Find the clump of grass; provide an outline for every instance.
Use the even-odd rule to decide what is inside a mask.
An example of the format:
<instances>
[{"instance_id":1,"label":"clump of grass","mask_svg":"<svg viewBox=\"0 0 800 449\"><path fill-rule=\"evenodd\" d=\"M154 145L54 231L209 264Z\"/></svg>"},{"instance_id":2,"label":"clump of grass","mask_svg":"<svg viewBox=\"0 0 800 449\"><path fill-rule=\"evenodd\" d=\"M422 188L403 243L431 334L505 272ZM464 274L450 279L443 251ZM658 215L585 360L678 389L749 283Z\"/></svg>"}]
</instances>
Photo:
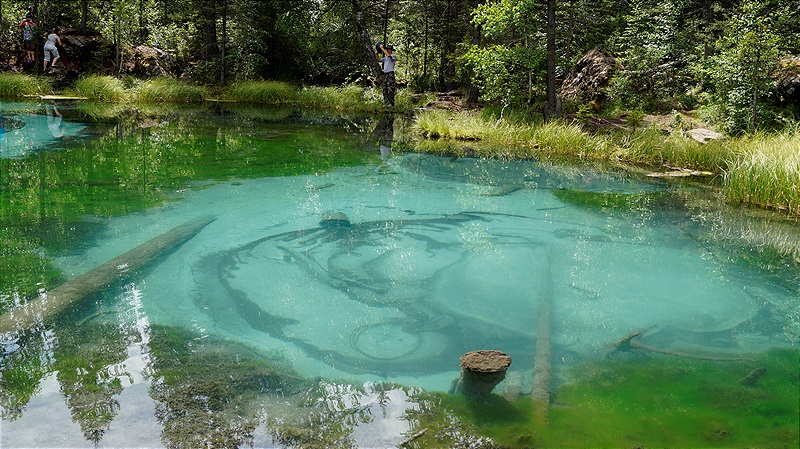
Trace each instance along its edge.
<instances>
[{"instance_id":1,"label":"clump of grass","mask_svg":"<svg viewBox=\"0 0 800 449\"><path fill-rule=\"evenodd\" d=\"M372 112L376 112L382 109L383 102L380 91L373 89L366 89L362 87L354 85L348 85L340 87L330 87L308 86L299 91L298 100L301 105L306 107L347 111Z\"/></svg>"},{"instance_id":2,"label":"clump of grass","mask_svg":"<svg viewBox=\"0 0 800 449\"><path fill-rule=\"evenodd\" d=\"M229 87L225 93L224 98L234 101L244 103L271 104L283 104L295 102L298 96L296 88L286 83L275 81L249 81L236 83Z\"/></svg>"},{"instance_id":3,"label":"clump of grass","mask_svg":"<svg viewBox=\"0 0 800 449\"><path fill-rule=\"evenodd\" d=\"M136 89L136 100L144 102L159 102L182 103L198 103L204 101L207 95L207 90L203 87L190 84L176 79L168 78L156 78L158 79L149 80L142 82Z\"/></svg>"},{"instance_id":4,"label":"clump of grass","mask_svg":"<svg viewBox=\"0 0 800 449\"><path fill-rule=\"evenodd\" d=\"M417 116L417 133L429 138L472 141L480 141L498 148L493 156L508 158L554 158L569 157L599 159L609 158L609 147L607 140L602 137L587 134L578 127L559 121L550 122L539 126L535 126L504 119L492 120L483 115L471 114L456 114L446 111L425 111Z\"/></svg>"},{"instance_id":5,"label":"clump of grass","mask_svg":"<svg viewBox=\"0 0 800 449\"><path fill-rule=\"evenodd\" d=\"M50 90L50 84L46 79L34 77L29 75L13 73L0 73L0 97L5 98L20 98L29 95L36 95Z\"/></svg>"},{"instance_id":6,"label":"clump of grass","mask_svg":"<svg viewBox=\"0 0 800 449\"><path fill-rule=\"evenodd\" d=\"M800 131L796 128L776 135L758 135L740 138L733 144L735 153L742 155L732 161L724 177L724 190L730 201L741 203L748 203L787 211L800 216L800 150Z\"/></svg>"},{"instance_id":7,"label":"clump of grass","mask_svg":"<svg viewBox=\"0 0 800 449\"><path fill-rule=\"evenodd\" d=\"M86 76L78 79L75 83L74 88L77 93L92 100L103 101L120 101L126 98L126 92L120 79L110 76Z\"/></svg>"},{"instance_id":8,"label":"clump of grass","mask_svg":"<svg viewBox=\"0 0 800 449\"><path fill-rule=\"evenodd\" d=\"M663 130L653 127L636 129L615 141L612 158L627 162L651 165L671 165L720 173L727 167L731 154L727 141L723 140L702 144L679 133L664 134Z\"/></svg>"}]
</instances>

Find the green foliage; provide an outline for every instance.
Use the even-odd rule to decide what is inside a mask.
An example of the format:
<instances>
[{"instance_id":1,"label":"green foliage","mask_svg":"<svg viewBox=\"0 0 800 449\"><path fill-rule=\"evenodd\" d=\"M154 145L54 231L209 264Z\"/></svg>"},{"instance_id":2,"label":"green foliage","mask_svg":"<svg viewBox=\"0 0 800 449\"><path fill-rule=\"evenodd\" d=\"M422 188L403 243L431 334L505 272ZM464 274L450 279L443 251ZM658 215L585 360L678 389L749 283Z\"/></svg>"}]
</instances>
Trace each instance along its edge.
<instances>
[{"instance_id":1,"label":"green foliage","mask_svg":"<svg viewBox=\"0 0 800 449\"><path fill-rule=\"evenodd\" d=\"M27 95L34 95L46 93L51 89L47 79L34 77L29 75L12 73L0 73L0 98L21 98Z\"/></svg>"},{"instance_id":2,"label":"green foliage","mask_svg":"<svg viewBox=\"0 0 800 449\"><path fill-rule=\"evenodd\" d=\"M642 125L645 113L639 109L635 109L630 111L626 115L625 119L627 124L634 129L634 130Z\"/></svg>"},{"instance_id":3,"label":"green foliage","mask_svg":"<svg viewBox=\"0 0 800 449\"><path fill-rule=\"evenodd\" d=\"M777 118L769 102L774 86L769 75L775 68L781 55L779 44L780 40L775 27L781 16L774 8L768 7L768 1L755 1L743 2L739 13L730 17L726 24L724 36L716 42L716 54L697 67L697 72L710 83L714 107L708 116L729 133L736 134L747 131L753 132L762 127L774 127Z\"/></svg>"},{"instance_id":4,"label":"green foliage","mask_svg":"<svg viewBox=\"0 0 800 449\"><path fill-rule=\"evenodd\" d=\"M477 84L484 100L491 102L496 101L508 106L523 104L542 92L541 85L534 90L534 86L530 84L530 77L537 73L544 58L543 51L518 46L512 47L497 44L484 47L473 47L464 55L463 60L473 68L475 75L473 82Z\"/></svg>"},{"instance_id":5,"label":"green foliage","mask_svg":"<svg viewBox=\"0 0 800 449\"><path fill-rule=\"evenodd\" d=\"M800 135L795 129L776 135L763 134L731 140L716 140L703 145L676 132L666 137L659 128L637 128L628 134L604 136L587 134L577 126L557 122L540 125L534 125L476 115L454 114L442 111L427 111L418 115L415 132L428 139L445 139L449 141L480 141L489 147L472 145L478 156L518 158L573 158L618 161L656 166L666 165L690 168L724 176L723 190L731 201L790 211L793 215L800 213L800 157L795 149L800 148ZM461 153L457 146L447 143L434 145L424 144L420 149L436 152ZM682 127L683 117L680 113L676 126Z\"/></svg>"},{"instance_id":6,"label":"green foliage","mask_svg":"<svg viewBox=\"0 0 800 449\"><path fill-rule=\"evenodd\" d=\"M638 106L650 111L660 111L672 109L670 99L684 87L679 83L680 77L676 77L676 72L685 63L686 53L680 48L677 37L679 30L679 1L667 0L654 5L649 0L637 0L631 3L629 12L625 16L626 26L611 41L612 49L621 59L625 69L615 75L610 91L612 98L618 99L626 106Z\"/></svg>"},{"instance_id":7,"label":"green foliage","mask_svg":"<svg viewBox=\"0 0 800 449\"><path fill-rule=\"evenodd\" d=\"M169 78L156 78L158 79L148 80L143 82L135 89L135 98L139 101L148 102L195 103L203 102L207 95L207 89L178 80Z\"/></svg>"},{"instance_id":8,"label":"green foliage","mask_svg":"<svg viewBox=\"0 0 800 449\"><path fill-rule=\"evenodd\" d=\"M92 75L79 78L75 83L74 88L77 93L92 100L113 102L124 100L127 96L122 81L117 78L109 76L101 76Z\"/></svg>"},{"instance_id":9,"label":"green foliage","mask_svg":"<svg viewBox=\"0 0 800 449\"><path fill-rule=\"evenodd\" d=\"M577 120L581 123L585 125L591 118L595 116L594 110L591 105L587 104L579 105L576 115Z\"/></svg>"},{"instance_id":10,"label":"green foliage","mask_svg":"<svg viewBox=\"0 0 800 449\"><path fill-rule=\"evenodd\" d=\"M482 3L474 12L474 23L480 26L488 41L484 44L471 46L461 59L474 71L473 81L479 88L483 99L490 102L499 102L506 106L519 105L529 102L543 92L542 73L545 60L544 42L537 20L539 7L533 0L519 1L502 0L497 2Z\"/></svg>"}]
</instances>

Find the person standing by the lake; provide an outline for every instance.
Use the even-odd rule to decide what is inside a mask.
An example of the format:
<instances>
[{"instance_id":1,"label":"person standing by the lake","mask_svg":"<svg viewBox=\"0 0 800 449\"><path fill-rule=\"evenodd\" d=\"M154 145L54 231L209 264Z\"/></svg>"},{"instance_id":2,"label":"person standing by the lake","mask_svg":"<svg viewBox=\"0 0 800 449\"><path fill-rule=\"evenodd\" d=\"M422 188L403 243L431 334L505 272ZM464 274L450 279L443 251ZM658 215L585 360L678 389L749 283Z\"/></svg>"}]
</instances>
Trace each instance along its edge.
<instances>
[{"instance_id":1,"label":"person standing by the lake","mask_svg":"<svg viewBox=\"0 0 800 449\"><path fill-rule=\"evenodd\" d=\"M60 38L57 33L56 28L48 32L47 39L44 45L44 59L43 70L47 70L48 62L50 62L52 56L52 62L51 67L54 67L58 61L60 57L56 44L63 47L64 46Z\"/></svg>"},{"instance_id":2,"label":"person standing by the lake","mask_svg":"<svg viewBox=\"0 0 800 449\"><path fill-rule=\"evenodd\" d=\"M382 87L385 107L393 107L395 102L396 81L395 74L395 66L397 57L393 54L394 48L392 45L386 45L380 44L379 47L384 55L381 59L383 72Z\"/></svg>"},{"instance_id":3,"label":"person standing by the lake","mask_svg":"<svg viewBox=\"0 0 800 449\"><path fill-rule=\"evenodd\" d=\"M19 26L22 30L23 46L26 52L26 62L30 63L35 60L35 56L33 40L34 31L36 27L36 25L32 17L28 13Z\"/></svg>"}]
</instances>

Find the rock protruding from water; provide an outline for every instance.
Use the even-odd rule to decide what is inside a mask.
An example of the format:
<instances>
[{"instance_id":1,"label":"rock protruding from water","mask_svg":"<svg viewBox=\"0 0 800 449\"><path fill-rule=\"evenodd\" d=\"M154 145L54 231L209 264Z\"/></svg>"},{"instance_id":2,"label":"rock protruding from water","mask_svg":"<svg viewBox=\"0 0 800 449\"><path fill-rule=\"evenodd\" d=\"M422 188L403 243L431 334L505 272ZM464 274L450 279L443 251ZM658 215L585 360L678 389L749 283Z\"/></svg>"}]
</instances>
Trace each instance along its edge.
<instances>
[{"instance_id":1,"label":"rock protruding from water","mask_svg":"<svg viewBox=\"0 0 800 449\"><path fill-rule=\"evenodd\" d=\"M599 48L595 47L584 55L571 70L563 85L561 94L562 98L582 103L589 103L598 110L607 97L606 91L615 72L623 68L621 63L609 53Z\"/></svg>"},{"instance_id":2,"label":"rock protruding from water","mask_svg":"<svg viewBox=\"0 0 800 449\"><path fill-rule=\"evenodd\" d=\"M350 219L343 212L331 211L323 213L322 217L320 221L320 225L324 227L333 228L349 227L351 224Z\"/></svg>"},{"instance_id":3,"label":"rock protruding from water","mask_svg":"<svg viewBox=\"0 0 800 449\"><path fill-rule=\"evenodd\" d=\"M504 380L507 369L511 364L511 357L503 352L496 350L479 350L466 353L460 358L461 364L461 374L456 387L456 392L471 398L484 398L489 395L497 384Z\"/></svg>"}]
</instances>

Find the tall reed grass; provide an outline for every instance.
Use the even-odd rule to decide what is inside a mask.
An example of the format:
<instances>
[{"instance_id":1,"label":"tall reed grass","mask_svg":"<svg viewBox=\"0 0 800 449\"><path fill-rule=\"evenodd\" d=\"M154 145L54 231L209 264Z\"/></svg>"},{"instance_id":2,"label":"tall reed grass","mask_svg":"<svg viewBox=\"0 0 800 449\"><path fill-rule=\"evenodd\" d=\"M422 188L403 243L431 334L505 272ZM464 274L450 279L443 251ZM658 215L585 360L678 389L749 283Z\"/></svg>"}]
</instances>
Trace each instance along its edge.
<instances>
[{"instance_id":1,"label":"tall reed grass","mask_svg":"<svg viewBox=\"0 0 800 449\"><path fill-rule=\"evenodd\" d=\"M730 201L741 203L748 203L787 211L800 216L800 128L795 128L776 135L757 135L740 138L732 144L735 154L741 155L730 162L730 166L724 177L724 190Z\"/></svg>"},{"instance_id":2,"label":"tall reed grass","mask_svg":"<svg viewBox=\"0 0 800 449\"><path fill-rule=\"evenodd\" d=\"M43 78L34 77L29 75L13 73L0 73L0 97L5 98L21 98L28 95L36 95L51 91L49 81Z\"/></svg>"},{"instance_id":3,"label":"tall reed grass","mask_svg":"<svg viewBox=\"0 0 800 449\"><path fill-rule=\"evenodd\" d=\"M579 127L556 121L536 126L525 125L502 119L492 120L483 115L475 114L457 114L446 111L424 111L417 116L416 131L423 136L430 138L470 141L480 141L495 148L493 156L507 158L558 158L571 157L593 159L604 159L608 157L610 145L606 138L585 133Z\"/></svg>"},{"instance_id":4,"label":"tall reed grass","mask_svg":"<svg viewBox=\"0 0 800 449\"><path fill-rule=\"evenodd\" d=\"M168 78L155 78L157 79L148 80L141 82L135 89L135 99L142 102L160 103L164 102L173 103L198 103L203 102L208 95L207 89L203 87L190 84L176 79Z\"/></svg>"},{"instance_id":5,"label":"tall reed grass","mask_svg":"<svg viewBox=\"0 0 800 449\"><path fill-rule=\"evenodd\" d=\"M103 76L91 75L79 78L74 85L74 89L78 95L83 96L91 100L100 101L120 101L127 98L127 93L121 80L111 76Z\"/></svg>"},{"instance_id":6,"label":"tall reed grass","mask_svg":"<svg viewBox=\"0 0 800 449\"><path fill-rule=\"evenodd\" d=\"M253 81L237 83L229 87L223 95L224 99L241 103L273 105L283 105L290 104L294 106L356 112L376 112L384 110L381 89L367 88L355 85L347 85L339 87L321 86L309 86L298 88L285 83L273 81ZM404 110L411 109L414 104L414 97L403 88L397 92L394 110Z\"/></svg>"},{"instance_id":7,"label":"tall reed grass","mask_svg":"<svg viewBox=\"0 0 800 449\"><path fill-rule=\"evenodd\" d=\"M232 85L224 92L223 98L233 101L243 103L265 104L270 105L288 104L296 101L298 96L296 88L286 83L275 81L248 81L246 82L239 82Z\"/></svg>"},{"instance_id":8,"label":"tall reed grass","mask_svg":"<svg viewBox=\"0 0 800 449\"><path fill-rule=\"evenodd\" d=\"M340 110L346 110L363 109L363 105L369 101L365 89L361 87L353 85L339 87L315 86L308 86L299 90L297 99L303 106L315 108L326 108Z\"/></svg>"}]
</instances>

